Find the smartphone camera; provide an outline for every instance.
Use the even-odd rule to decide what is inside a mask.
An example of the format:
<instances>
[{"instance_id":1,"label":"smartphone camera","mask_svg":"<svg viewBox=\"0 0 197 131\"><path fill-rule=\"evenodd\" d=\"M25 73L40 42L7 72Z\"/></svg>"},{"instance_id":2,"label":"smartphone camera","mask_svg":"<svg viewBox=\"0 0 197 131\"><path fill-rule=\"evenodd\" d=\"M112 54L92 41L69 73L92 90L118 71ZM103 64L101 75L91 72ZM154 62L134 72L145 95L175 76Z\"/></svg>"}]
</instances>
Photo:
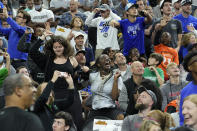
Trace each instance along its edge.
<instances>
[{"instance_id":1,"label":"smartphone camera","mask_svg":"<svg viewBox=\"0 0 197 131\"><path fill-rule=\"evenodd\" d=\"M140 11L139 14L140 16L145 17L146 17L143 11Z\"/></svg>"},{"instance_id":2,"label":"smartphone camera","mask_svg":"<svg viewBox=\"0 0 197 131\"><path fill-rule=\"evenodd\" d=\"M0 9L0 13L3 13L3 9L1 7Z\"/></svg>"},{"instance_id":3,"label":"smartphone camera","mask_svg":"<svg viewBox=\"0 0 197 131\"><path fill-rule=\"evenodd\" d=\"M52 39L51 38L50 36L46 36L46 40L48 41Z\"/></svg>"}]
</instances>

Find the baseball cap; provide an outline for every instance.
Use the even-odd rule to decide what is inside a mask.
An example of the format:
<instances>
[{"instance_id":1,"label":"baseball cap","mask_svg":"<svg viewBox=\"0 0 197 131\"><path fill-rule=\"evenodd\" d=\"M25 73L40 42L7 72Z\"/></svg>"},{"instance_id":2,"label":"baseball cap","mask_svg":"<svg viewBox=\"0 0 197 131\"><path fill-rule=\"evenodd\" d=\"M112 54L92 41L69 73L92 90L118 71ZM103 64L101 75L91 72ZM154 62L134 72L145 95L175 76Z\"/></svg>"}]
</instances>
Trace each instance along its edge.
<instances>
[{"instance_id":1,"label":"baseball cap","mask_svg":"<svg viewBox=\"0 0 197 131\"><path fill-rule=\"evenodd\" d=\"M165 2L169 2L172 3L172 0L162 0L160 3L160 8L163 8Z\"/></svg>"},{"instance_id":2,"label":"baseball cap","mask_svg":"<svg viewBox=\"0 0 197 131\"><path fill-rule=\"evenodd\" d=\"M77 51L76 55L80 54L78 53L83 53L85 56L86 52L85 50L80 50L78 51Z\"/></svg>"},{"instance_id":3,"label":"baseball cap","mask_svg":"<svg viewBox=\"0 0 197 131\"><path fill-rule=\"evenodd\" d=\"M179 0L172 0L172 5L174 5L174 3L181 1Z\"/></svg>"},{"instance_id":4,"label":"baseball cap","mask_svg":"<svg viewBox=\"0 0 197 131\"><path fill-rule=\"evenodd\" d=\"M98 8L103 11L110 10L110 8L107 4L103 4Z\"/></svg>"},{"instance_id":5,"label":"baseball cap","mask_svg":"<svg viewBox=\"0 0 197 131\"><path fill-rule=\"evenodd\" d=\"M153 105L155 105L157 102L157 98L154 92L150 90L147 90L144 86L140 86L138 89L138 92L141 93L144 91L146 91L151 97L154 103Z\"/></svg>"},{"instance_id":6,"label":"baseball cap","mask_svg":"<svg viewBox=\"0 0 197 131\"><path fill-rule=\"evenodd\" d=\"M80 32L76 32L78 33L75 33L75 37L74 38L78 37L79 36L83 36L84 38L84 34Z\"/></svg>"},{"instance_id":7,"label":"baseball cap","mask_svg":"<svg viewBox=\"0 0 197 131\"><path fill-rule=\"evenodd\" d=\"M125 11L128 11L132 6L133 8L133 6L137 8L139 6L137 4L133 3L128 3L125 7Z\"/></svg>"},{"instance_id":8,"label":"baseball cap","mask_svg":"<svg viewBox=\"0 0 197 131\"><path fill-rule=\"evenodd\" d=\"M192 4L191 0L183 0L181 3L182 6L188 3L191 4Z\"/></svg>"}]
</instances>

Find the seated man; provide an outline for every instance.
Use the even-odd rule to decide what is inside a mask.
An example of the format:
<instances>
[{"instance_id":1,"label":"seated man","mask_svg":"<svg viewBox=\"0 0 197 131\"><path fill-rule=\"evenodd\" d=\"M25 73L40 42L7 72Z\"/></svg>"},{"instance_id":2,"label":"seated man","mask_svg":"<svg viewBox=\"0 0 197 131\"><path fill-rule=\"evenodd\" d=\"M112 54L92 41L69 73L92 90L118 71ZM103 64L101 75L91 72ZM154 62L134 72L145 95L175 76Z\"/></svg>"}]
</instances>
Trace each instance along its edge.
<instances>
[{"instance_id":1,"label":"seated man","mask_svg":"<svg viewBox=\"0 0 197 131\"><path fill-rule=\"evenodd\" d=\"M171 42L171 35L167 32L163 32L161 36L161 40L159 41L162 42L158 45L154 46L155 52L161 54L164 58L164 59L160 65L158 67L162 69L164 73L164 76L165 80L168 80L168 77L166 69L168 64L172 62L174 62L178 65L179 65L179 61L178 54L177 50L170 47L169 46Z\"/></svg>"},{"instance_id":2,"label":"seated man","mask_svg":"<svg viewBox=\"0 0 197 131\"><path fill-rule=\"evenodd\" d=\"M52 129L53 127L53 131L73 131L77 130L73 121L72 117L69 113L61 111L57 113L56 112L54 119Z\"/></svg>"},{"instance_id":3,"label":"seated man","mask_svg":"<svg viewBox=\"0 0 197 131\"><path fill-rule=\"evenodd\" d=\"M132 115L137 113L137 110L135 108L135 103L137 98L137 94L136 90L141 83L144 78L143 79L144 68L141 62L137 61L136 61L131 64L131 71L132 75L131 78L130 78L125 81L124 82L124 86L123 86L118 99L120 106L121 109L125 111L126 111L127 114Z\"/></svg>"},{"instance_id":4,"label":"seated man","mask_svg":"<svg viewBox=\"0 0 197 131\"><path fill-rule=\"evenodd\" d=\"M139 88L138 91L140 93L135 105L135 109L139 110L138 114L131 115L126 117L123 122L121 131L138 131L138 129L139 129L142 122L144 118L152 109L156 104L157 102L157 98L154 92L150 90L148 90L144 87L143 86Z\"/></svg>"},{"instance_id":5,"label":"seated man","mask_svg":"<svg viewBox=\"0 0 197 131\"><path fill-rule=\"evenodd\" d=\"M115 59L114 63L116 64L118 68L114 70L114 72L119 71L121 74L122 80L125 81L130 78L132 74L131 71L131 66L127 64L127 61L125 56L120 52L119 52L115 54Z\"/></svg>"},{"instance_id":6,"label":"seated man","mask_svg":"<svg viewBox=\"0 0 197 131\"><path fill-rule=\"evenodd\" d=\"M148 66L150 67L146 67L144 70L144 75L143 73L144 78L149 79L156 83L157 87L160 87L164 82L164 77L163 70L161 68L157 68L158 64L159 66L163 60L163 56L160 54L156 53L152 53L149 58L148 61Z\"/></svg>"},{"instance_id":7,"label":"seated man","mask_svg":"<svg viewBox=\"0 0 197 131\"><path fill-rule=\"evenodd\" d=\"M186 81L182 81L180 77L180 69L179 69L177 64L173 62L169 64L168 63L167 69L167 73L169 77L169 79L165 84L161 86L161 90L163 98L162 106L162 110L164 110L167 105L168 104L172 101L176 99L177 99L180 94L180 92L186 85Z\"/></svg>"}]
</instances>

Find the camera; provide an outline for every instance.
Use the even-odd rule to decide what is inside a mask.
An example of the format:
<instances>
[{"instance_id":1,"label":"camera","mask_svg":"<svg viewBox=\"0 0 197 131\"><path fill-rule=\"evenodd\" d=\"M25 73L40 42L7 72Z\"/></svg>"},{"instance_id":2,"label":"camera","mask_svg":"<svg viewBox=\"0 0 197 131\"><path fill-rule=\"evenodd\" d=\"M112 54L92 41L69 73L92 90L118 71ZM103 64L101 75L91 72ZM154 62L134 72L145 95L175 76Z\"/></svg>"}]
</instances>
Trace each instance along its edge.
<instances>
[{"instance_id":1,"label":"camera","mask_svg":"<svg viewBox=\"0 0 197 131\"><path fill-rule=\"evenodd\" d=\"M145 17L146 17L143 11L140 11L139 14L140 16Z\"/></svg>"},{"instance_id":2,"label":"camera","mask_svg":"<svg viewBox=\"0 0 197 131\"><path fill-rule=\"evenodd\" d=\"M0 13L3 13L3 9L1 7L0 9Z\"/></svg>"},{"instance_id":3,"label":"camera","mask_svg":"<svg viewBox=\"0 0 197 131\"><path fill-rule=\"evenodd\" d=\"M60 76L63 77L67 77L68 76L67 72L60 72Z\"/></svg>"},{"instance_id":4,"label":"camera","mask_svg":"<svg viewBox=\"0 0 197 131\"><path fill-rule=\"evenodd\" d=\"M50 36L46 36L46 40L48 41L52 39L51 38Z\"/></svg>"},{"instance_id":5,"label":"camera","mask_svg":"<svg viewBox=\"0 0 197 131\"><path fill-rule=\"evenodd\" d=\"M81 69L77 71L77 74L78 78L82 80L82 79L86 81L87 80L89 80L89 77L90 71L86 72L86 73L82 71L84 70Z\"/></svg>"}]
</instances>

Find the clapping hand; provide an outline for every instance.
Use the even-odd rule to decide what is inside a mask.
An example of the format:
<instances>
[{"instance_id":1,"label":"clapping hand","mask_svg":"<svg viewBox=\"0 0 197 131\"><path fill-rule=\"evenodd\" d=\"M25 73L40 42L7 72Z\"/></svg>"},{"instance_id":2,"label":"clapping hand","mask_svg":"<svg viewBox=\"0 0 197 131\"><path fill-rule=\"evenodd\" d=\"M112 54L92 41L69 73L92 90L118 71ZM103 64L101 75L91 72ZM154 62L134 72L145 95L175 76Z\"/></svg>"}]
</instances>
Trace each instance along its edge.
<instances>
[{"instance_id":1,"label":"clapping hand","mask_svg":"<svg viewBox=\"0 0 197 131\"><path fill-rule=\"evenodd\" d=\"M54 83L58 78L58 77L62 76L61 75L60 71L56 71L58 70L54 71L54 73L51 81Z\"/></svg>"},{"instance_id":2,"label":"clapping hand","mask_svg":"<svg viewBox=\"0 0 197 131\"><path fill-rule=\"evenodd\" d=\"M64 75L65 80L66 80L69 85L68 89L69 88L70 89L74 89L74 85L73 80L71 75L67 73L67 75Z\"/></svg>"}]
</instances>

